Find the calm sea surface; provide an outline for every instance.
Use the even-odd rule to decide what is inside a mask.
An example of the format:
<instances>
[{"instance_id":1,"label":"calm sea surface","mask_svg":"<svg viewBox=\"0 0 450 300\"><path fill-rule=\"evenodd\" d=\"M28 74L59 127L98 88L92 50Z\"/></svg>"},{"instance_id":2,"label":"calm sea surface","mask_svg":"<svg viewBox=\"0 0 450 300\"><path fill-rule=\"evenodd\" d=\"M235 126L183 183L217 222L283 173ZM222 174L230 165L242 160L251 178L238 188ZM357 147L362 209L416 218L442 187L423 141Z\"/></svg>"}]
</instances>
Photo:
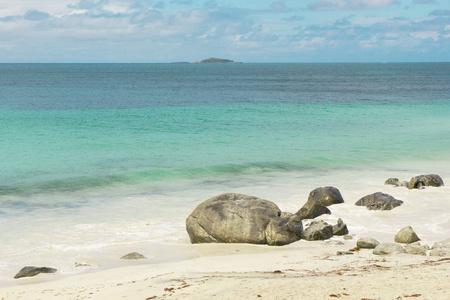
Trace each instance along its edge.
<instances>
[{"instance_id":1,"label":"calm sea surface","mask_svg":"<svg viewBox=\"0 0 450 300\"><path fill-rule=\"evenodd\" d=\"M363 175L376 181L400 174L411 176L416 172L446 171L450 161L450 63L397 64L0 64L0 223L2 230L3 267L11 273L24 261L22 255L30 257L68 257L87 250L107 253L106 247L141 244L147 241L166 243L187 241L183 227L184 219L197 204L213 195L228 191L252 192L258 196L272 196L292 210L302 205L288 202L299 195L285 178L296 178L295 186L307 182L302 199L315 187L333 183L349 184L348 195L362 196L344 179L329 180L346 174L355 182ZM23 242L35 246L33 251L14 252ZM376 170L376 176L368 173L348 173L354 170ZM151 235L141 229L149 224L154 225ZM281 187L283 192L273 192Z\"/></svg>"}]
</instances>

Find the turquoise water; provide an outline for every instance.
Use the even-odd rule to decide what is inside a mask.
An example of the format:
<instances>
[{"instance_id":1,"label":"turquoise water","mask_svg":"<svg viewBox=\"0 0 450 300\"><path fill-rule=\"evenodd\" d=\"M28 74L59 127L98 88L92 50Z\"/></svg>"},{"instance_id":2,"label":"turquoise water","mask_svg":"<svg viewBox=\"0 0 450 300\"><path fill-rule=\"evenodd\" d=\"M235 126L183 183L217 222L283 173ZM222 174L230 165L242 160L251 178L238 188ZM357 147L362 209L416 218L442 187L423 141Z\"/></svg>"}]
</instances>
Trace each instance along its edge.
<instances>
[{"instance_id":1,"label":"turquoise water","mask_svg":"<svg viewBox=\"0 0 450 300\"><path fill-rule=\"evenodd\" d=\"M417 64L234 64L230 65L172 64L0 64L0 229L0 285L9 281L24 265L55 266L62 274L81 272L75 263L88 263L91 269L114 265L122 255L134 251L145 254L151 263L198 256L202 247L190 247L184 224L186 218L198 204L212 196L226 192L244 193L274 201L284 211L295 212L302 206L311 190L320 186L332 185L340 189L346 203L332 208L331 223L341 216L355 236L366 235L390 241L394 230L413 224L423 240L443 240L450 232L450 196L448 187L412 191L382 185L389 176L405 180L422 173L439 173L447 185L450 177L450 63ZM406 203L392 215L375 213L353 205L360 197L378 191L388 193Z\"/></svg>"},{"instance_id":2,"label":"turquoise water","mask_svg":"<svg viewBox=\"0 0 450 300\"><path fill-rule=\"evenodd\" d=\"M142 182L206 177L226 175L302 169L347 167L378 164L401 160L412 160L417 157L424 159L437 159L448 156L450 145L450 104L422 105L309 105L305 104L259 105L234 105L165 107L134 109L100 110L7 111L1 113L2 124L2 137L0 145L2 170L7 170L0 175L1 194L42 192L49 190L71 190L89 187L105 187L119 183L133 184Z\"/></svg>"},{"instance_id":3,"label":"turquoise water","mask_svg":"<svg viewBox=\"0 0 450 300\"><path fill-rule=\"evenodd\" d=\"M348 167L367 165L387 165L392 161L448 158L450 146L450 64L289 64L189 65L57 64L9 64L0 66L0 127L0 166L3 171L0 175L0 195L22 194L70 190L126 184L276 171Z\"/></svg>"}]
</instances>

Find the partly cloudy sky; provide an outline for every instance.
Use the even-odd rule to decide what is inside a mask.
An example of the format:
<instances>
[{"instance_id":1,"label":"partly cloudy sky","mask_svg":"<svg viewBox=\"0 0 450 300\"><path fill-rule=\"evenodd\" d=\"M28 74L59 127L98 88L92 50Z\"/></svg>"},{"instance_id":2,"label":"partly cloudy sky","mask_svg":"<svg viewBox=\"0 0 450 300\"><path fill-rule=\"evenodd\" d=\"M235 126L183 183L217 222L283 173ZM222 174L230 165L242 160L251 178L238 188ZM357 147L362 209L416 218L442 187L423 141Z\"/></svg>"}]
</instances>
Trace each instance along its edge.
<instances>
[{"instance_id":1,"label":"partly cloudy sky","mask_svg":"<svg viewBox=\"0 0 450 300\"><path fill-rule=\"evenodd\" d=\"M227 1L211 0L0 0L0 62L156 62L195 61L210 57L220 57L246 62L335 62L450 61L450 0L294 0L275 1L257 0L233 0Z\"/></svg>"}]
</instances>

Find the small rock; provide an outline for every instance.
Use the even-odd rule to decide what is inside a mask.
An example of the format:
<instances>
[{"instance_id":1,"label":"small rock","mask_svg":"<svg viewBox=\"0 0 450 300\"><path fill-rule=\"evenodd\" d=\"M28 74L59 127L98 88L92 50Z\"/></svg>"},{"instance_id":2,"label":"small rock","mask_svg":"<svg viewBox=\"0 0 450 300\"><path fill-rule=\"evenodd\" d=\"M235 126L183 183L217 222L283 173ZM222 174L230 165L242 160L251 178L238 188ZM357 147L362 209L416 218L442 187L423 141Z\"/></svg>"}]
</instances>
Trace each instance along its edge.
<instances>
[{"instance_id":1,"label":"small rock","mask_svg":"<svg viewBox=\"0 0 450 300\"><path fill-rule=\"evenodd\" d=\"M323 221L313 221L308 228L305 229L302 233L302 238L309 241L320 240L325 240L331 238L333 235L333 230L332 225L329 224Z\"/></svg>"},{"instance_id":2,"label":"small rock","mask_svg":"<svg viewBox=\"0 0 450 300\"><path fill-rule=\"evenodd\" d=\"M349 240L353 239L353 236L349 235L344 235L343 238L345 240Z\"/></svg>"},{"instance_id":3,"label":"small rock","mask_svg":"<svg viewBox=\"0 0 450 300\"><path fill-rule=\"evenodd\" d=\"M417 255L421 255L426 256L426 251L425 247L418 245L406 244L404 250L405 248L406 253L411 254Z\"/></svg>"},{"instance_id":4,"label":"small rock","mask_svg":"<svg viewBox=\"0 0 450 300\"><path fill-rule=\"evenodd\" d=\"M399 231L395 236L394 241L398 243L404 243L409 244L420 240L417 235L414 231L411 226L407 226Z\"/></svg>"},{"instance_id":5,"label":"small rock","mask_svg":"<svg viewBox=\"0 0 450 300\"><path fill-rule=\"evenodd\" d=\"M407 187L409 183L408 181L401 181L403 182L399 182L395 185L398 186L403 187Z\"/></svg>"},{"instance_id":6,"label":"small rock","mask_svg":"<svg viewBox=\"0 0 450 300\"><path fill-rule=\"evenodd\" d=\"M347 251L337 251L337 253L335 254L340 255L353 255L354 253L355 252Z\"/></svg>"},{"instance_id":7,"label":"small rock","mask_svg":"<svg viewBox=\"0 0 450 300\"><path fill-rule=\"evenodd\" d=\"M341 218L339 218L336 225L333 225L333 235L340 236L345 235L349 233L346 224L344 224Z\"/></svg>"},{"instance_id":8,"label":"small rock","mask_svg":"<svg viewBox=\"0 0 450 300\"><path fill-rule=\"evenodd\" d=\"M27 266L23 268L13 277L16 279L24 277L32 277L37 275L41 273L54 273L58 270L54 268L41 267Z\"/></svg>"},{"instance_id":9,"label":"small rock","mask_svg":"<svg viewBox=\"0 0 450 300\"><path fill-rule=\"evenodd\" d=\"M387 185L397 185L399 183L399 179L397 178L390 178L386 180L384 184Z\"/></svg>"},{"instance_id":10,"label":"small rock","mask_svg":"<svg viewBox=\"0 0 450 300\"><path fill-rule=\"evenodd\" d=\"M378 246L377 245L373 251L374 256L375 255L382 255L394 253L404 253L406 252L404 248L399 244L391 243L380 243Z\"/></svg>"},{"instance_id":11,"label":"small rock","mask_svg":"<svg viewBox=\"0 0 450 300\"><path fill-rule=\"evenodd\" d=\"M450 237L449 239L438 242L435 242L432 248L432 249L439 248L450 248Z\"/></svg>"},{"instance_id":12,"label":"small rock","mask_svg":"<svg viewBox=\"0 0 450 300\"><path fill-rule=\"evenodd\" d=\"M380 244L380 242L372 238L362 237L357 240L357 246L360 248L373 249Z\"/></svg>"},{"instance_id":13,"label":"small rock","mask_svg":"<svg viewBox=\"0 0 450 300\"><path fill-rule=\"evenodd\" d=\"M442 241L434 243L434 244L430 253L430 256L450 256L450 239L449 239Z\"/></svg>"},{"instance_id":14,"label":"small rock","mask_svg":"<svg viewBox=\"0 0 450 300\"><path fill-rule=\"evenodd\" d=\"M148 259L145 256L136 252L131 252L133 253L129 253L121 257L121 259L133 260L134 258L134 260L139 259Z\"/></svg>"},{"instance_id":15,"label":"small rock","mask_svg":"<svg viewBox=\"0 0 450 300\"><path fill-rule=\"evenodd\" d=\"M450 248L433 248L430 253L430 256L449 257L450 257Z\"/></svg>"}]
</instances>

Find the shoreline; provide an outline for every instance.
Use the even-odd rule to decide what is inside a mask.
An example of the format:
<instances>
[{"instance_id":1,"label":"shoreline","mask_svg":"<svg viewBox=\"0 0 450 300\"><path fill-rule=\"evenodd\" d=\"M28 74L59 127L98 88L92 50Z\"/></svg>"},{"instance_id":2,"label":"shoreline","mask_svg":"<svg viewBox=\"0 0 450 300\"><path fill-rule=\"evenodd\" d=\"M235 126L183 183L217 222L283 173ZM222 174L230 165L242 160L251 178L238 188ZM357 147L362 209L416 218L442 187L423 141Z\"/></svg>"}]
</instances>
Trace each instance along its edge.
<instances>
[{"instance_id":1,"label":"shoreline","mask_svg":"<svg viewBox=\"0 0 450 300\"><path fill-rule=\"evenodd\" d=\"M336 251L343 250L356 244L352 241L313 242L314 246L302 249L294 244L259 253L252 253L245 244L226 245L232 252L227 255L208 256L154 265L133 265L131 261L128 266L67 276L46 282L47 274L41 274L35 277L23 279L18 285L0 288L0 298L5 299L175 299L207 299L213 297L217 299L248 298L285 299L289 298L318 299L342 298L347 299L401 299L405 298L420 299L441 299L450 293L449 278L450 258L400 254L393 254L381 256L373 255L371 250L364 249L353 255L336 255Z\"/></svg>"}]
</instances>

